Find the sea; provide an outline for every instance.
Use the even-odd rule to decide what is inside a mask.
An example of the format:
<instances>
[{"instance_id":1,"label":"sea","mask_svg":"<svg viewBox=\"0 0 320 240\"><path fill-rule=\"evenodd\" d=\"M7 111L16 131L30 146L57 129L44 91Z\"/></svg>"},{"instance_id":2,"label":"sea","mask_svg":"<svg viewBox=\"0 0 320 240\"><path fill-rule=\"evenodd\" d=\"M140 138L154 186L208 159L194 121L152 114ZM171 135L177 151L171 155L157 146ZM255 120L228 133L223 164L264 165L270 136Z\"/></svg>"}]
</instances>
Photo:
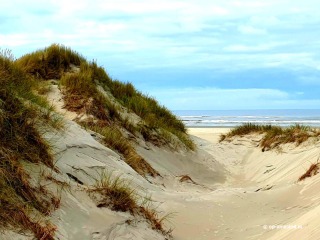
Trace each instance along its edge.
<instances>
[{"instance_id":1,"label":"sea","mask_svg":"<svg viewBox=\"0 0 320 240\"><path fill-rule=\"evenodd\" d=\"M185 124L188 127L235 127L246 123L263 124L267 124L279 126L286 127L298 124L305 125L313 127L320 127L320 109L278 109L274 110L179 110L173 111Z\"/></svg>"}]
</instances>

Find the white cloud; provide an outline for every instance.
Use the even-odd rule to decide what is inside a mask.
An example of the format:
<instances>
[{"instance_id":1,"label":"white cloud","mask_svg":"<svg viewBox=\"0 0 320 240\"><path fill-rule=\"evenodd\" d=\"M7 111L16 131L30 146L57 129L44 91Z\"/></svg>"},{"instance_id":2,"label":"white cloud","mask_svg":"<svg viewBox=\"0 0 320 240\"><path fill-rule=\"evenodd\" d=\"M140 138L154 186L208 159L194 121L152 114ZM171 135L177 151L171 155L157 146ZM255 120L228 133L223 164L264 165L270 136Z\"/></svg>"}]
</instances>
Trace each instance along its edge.
<instances>
[{"instance_id":1,"label":"white cloud","mask_svg":"<svg viewBox=\"0 0 320 240\"><path fill-rule=\"evenodd\" d=\"M299 1L285 0L272 0L268 1L246 0L215 1L203 0L120 0L116 1L106 0L51 0L44 2L40 0L23 1L19 0L1 1L0 16L0 44L2 48L13 48L13 52L21 54L46 46L54 42L65 44L80 52L89 59L96 58L99 64L109 67L111 63L115 68L106 70L113 71L115 76L124 69L133 72L143 69L169 71L173 72L169 77L174 81L175 77L173 69L184 69L197 72L206 71L225 73L265 68L279 68L289 70L293 73L302 76L300 82L304 83L317 82L317 79L303 79L306 69L320 71L320 60L318 36L320 32L319 28L320 16L318 12L318 1L314 0ZM241 90L235 92L211 90L209 94L218 95L222 92L232 98L238 96L232 101L241 103L241 99L236 93L246 94ZM194 80L194 85L198 85L203 79L200 73L199 78ZM266 97L267 92L256 91ZM204 90L196 92L203 95ZM251 97L248 102L255 101ZM252 96L253 92L246 92Z\"/></svg>"},{"instance_id":2,"label":"white cloud","mask_svg":"<svg viewBox=\"0 0 320 240\"><path fill-rule=\"evenodd\" d=\"M268 34L266 33L268 32L264 29L257 28L252 26L246 25L241 25L238 27L238 31L243 34L260 35Z\"/></svg>"}]
</instances>

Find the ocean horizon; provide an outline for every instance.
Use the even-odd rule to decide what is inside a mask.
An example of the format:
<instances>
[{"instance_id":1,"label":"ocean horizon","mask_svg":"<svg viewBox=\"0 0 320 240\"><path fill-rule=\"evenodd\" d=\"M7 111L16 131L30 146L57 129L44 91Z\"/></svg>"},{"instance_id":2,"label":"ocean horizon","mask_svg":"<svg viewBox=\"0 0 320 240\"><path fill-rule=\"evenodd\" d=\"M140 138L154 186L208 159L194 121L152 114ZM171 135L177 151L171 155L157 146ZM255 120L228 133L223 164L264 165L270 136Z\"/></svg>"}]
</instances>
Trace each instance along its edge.
<instances>
[{"instance_id":1,"label":"ocean horizon","mask_svg":"<svg viewBox=\"0 0 320 240\"><path fill-rule=\"evenodd\" d=\"M188 127L235 127L243 124L248 122L256 124L268 124L272 125L285 127L297 124L306 125L313 127L320 127L320 109L261 109L259 110L177 110L173 111L185 124Z\"/></svg>"}]
</instances>

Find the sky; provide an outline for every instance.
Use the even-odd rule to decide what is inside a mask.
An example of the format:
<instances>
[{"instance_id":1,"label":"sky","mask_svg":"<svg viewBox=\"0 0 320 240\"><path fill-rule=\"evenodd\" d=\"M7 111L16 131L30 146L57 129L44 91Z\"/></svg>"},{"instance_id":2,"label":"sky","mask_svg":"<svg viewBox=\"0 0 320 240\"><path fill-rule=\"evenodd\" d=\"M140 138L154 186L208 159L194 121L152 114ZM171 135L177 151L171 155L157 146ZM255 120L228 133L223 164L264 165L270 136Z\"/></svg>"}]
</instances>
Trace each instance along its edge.
<instances>
[{"instance_id":1,"label":"sky","mask_svg":"<svg viewBox=\"0 0 320 240\"><path fill-rule=\"evenodd\" d=\"M59 43L69 47L80 53L89 60L93 60L106 69L111 77L126 82L132 82L138 90L154 97L171 110L220 110L243 109L320 109L320 17L319 2L314 0L160 0L50 0L0 0L0 49L10 49L17 58L24 54L46 47L53 43Z\"/></svg>"}]
</instances>

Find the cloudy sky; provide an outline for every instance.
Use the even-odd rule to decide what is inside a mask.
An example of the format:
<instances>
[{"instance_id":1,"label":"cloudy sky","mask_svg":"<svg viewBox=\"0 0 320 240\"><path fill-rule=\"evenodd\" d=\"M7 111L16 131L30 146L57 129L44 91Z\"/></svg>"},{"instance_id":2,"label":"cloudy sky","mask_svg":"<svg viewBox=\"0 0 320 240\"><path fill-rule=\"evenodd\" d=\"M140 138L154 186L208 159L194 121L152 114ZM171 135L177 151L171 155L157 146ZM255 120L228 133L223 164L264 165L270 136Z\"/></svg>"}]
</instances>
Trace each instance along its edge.
<instances>
[{"instance_id":1,"label":"cloudy sky","mask_svg":"<svg viewBox=\"0 0 320 240\"><path fill-rule=\"evenodd\" d=\"M90 60L94 59L105 68L113 78L131 82L141 91L156 97L160 102L173 110L196 109L320 109L320 17L319 2L315 0L158 0L55 0L48 1L38 0L0 0L0 48L10 48L16 57L54 43L60 43L70 47L79 52Z\"/></svg>"}]
</instances>

